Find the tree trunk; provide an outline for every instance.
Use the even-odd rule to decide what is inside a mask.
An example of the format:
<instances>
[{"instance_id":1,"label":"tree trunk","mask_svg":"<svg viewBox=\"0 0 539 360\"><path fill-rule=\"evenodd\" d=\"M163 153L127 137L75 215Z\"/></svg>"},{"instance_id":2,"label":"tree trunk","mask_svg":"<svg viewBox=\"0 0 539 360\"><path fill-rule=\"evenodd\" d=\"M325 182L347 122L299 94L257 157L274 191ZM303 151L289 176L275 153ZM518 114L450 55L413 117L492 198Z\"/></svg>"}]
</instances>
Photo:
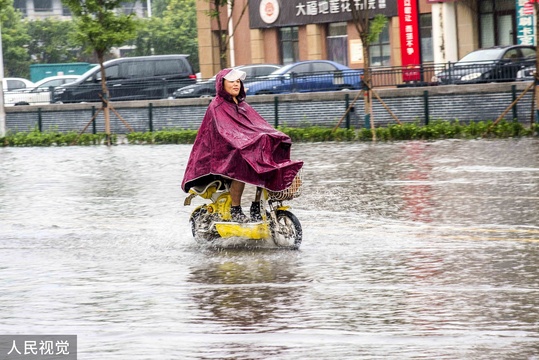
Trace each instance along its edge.
<instances>
[{"instance_id":1,"label":"tree trunk","mask_svg":"<svg viewBox=\"0 0 539 360\"><path fill-rule=\"evenodd\" d=\"M110 119L110 114L108 105L109 97L109 92L106 83L106 74L105 69L103 65L104 59L104 54L98 52L97 56L100 64L101 82L103 100L102 101L102 105L104 117L105 125L106 143L109 147L111 144L111 140Z\"/></svg>"},{"instance_id":2,"label":"tree trunk","mask_svg":"<svg viewBox=\"0 0 539 360\"><path fill-rule=\"evenodd\" d=\"M362 35L364 36L360 36L363 44L364 72L363 76L364 88L364 105L365 127L371 128L372 140L376 142L376 133L374 124L374 120L372 114L372 75L370 69L370 62L369 57L370 55L368 46L368 40L366 35Z\"/></svg>"}]
</instances>

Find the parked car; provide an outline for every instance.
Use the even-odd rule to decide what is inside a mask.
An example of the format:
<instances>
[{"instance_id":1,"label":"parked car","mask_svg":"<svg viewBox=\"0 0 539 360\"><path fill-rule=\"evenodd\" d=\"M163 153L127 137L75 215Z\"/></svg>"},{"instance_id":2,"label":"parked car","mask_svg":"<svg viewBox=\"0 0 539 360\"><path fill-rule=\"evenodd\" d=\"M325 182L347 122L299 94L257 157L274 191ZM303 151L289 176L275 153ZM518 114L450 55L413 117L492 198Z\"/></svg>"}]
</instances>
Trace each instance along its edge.
<instances>
[{"instance_id":1,"label":"parked car","mask_svg":"<svg viewBox=\"0 0 539 360\"><path fill-rule=\"evenodd\" d=\"M433 82L440 84L466 84L511 81L515 81L518 71L524 68L535 64L536 58L536 49L534 46L522 45L514 45L510 46L499 46L476 50L468 54L457 62L449 65L447 69L436 74Z\"/></svg>"},{"instance_id":2,"label":"parked car","mask_svg":"<svg viewBox=\"0 0 539 360\"><path fill-rule=\"evenodd\" d=\"M32 105L51 104L51 88L70 83L78 79L81 75L60 75L58 76L53 76L45 78L35 83L35 87L31 88L21 89L10 91L4 93L4 105Z\"/></svg>"},{"instance_id":3,"label":"parked car","mask_svg":"<svg viewBox=\"0 0 539 360\"><path fill-rule=\"evenodd\" d=\"M214 76L206 81L202 81L196 84L180 88L173 93L173 98L209 97L216 96L215 84L216 76ZM253 80L253 79L269 75L274 71L282 67L282 65L268 64L255 64L251 65L244 65L233 67L246 72L246 81Z\"/></svg>"},{"instance_id":4,"label":"parked car","mask_svg":"<svg viewBox=\"0 0 539 360\"><path fill-rule=\"evenodd\" d=\"M35 86L35 84L31 81L24 78L19 78L10 77L6 78L2 79L3 90L4 92L18 89L31 88Z\"/></svg>"},{"instance_id":5,"label":"parked car","mask_svg":"<svg viewBox=\"0 0 539 360\"><path fill-rule=\"evenodd\" d=\"M104 63L107 86L110 94L109 100L123 101L161 99L167 99L177 88L196 83L196 75L188 59L188 55L156 55L152 56L131 57L109 60ZM54 103L66 103L97 102L101 101L100 95L102 91L100 66L96 66L85 73L75 82L55 88L52 97Z\"/></svg>"},{"instance_id":6,"label":"parked car","mask_svg":"<svg viewBox=\"0 0 539 360\"><path fill-rule=\"evenodd\" d=\"M310 60L308 61L302 61L287 65L275 71L263 79L250 82L245 82L245 86L247 95L272 94L300 92L333 91L359 89L361 88L361 80L362 70L355 70L336 62L325 60Z\"/></svg>"},{"instance_id":7,"label":"parked car","mask_svg":"<svg viewBox=\"0 0 539 360\"><path fill-rule=\"evenodd\" d=\"M536 67L534 66L530 66L522 69L517 72L516 80L519 81L530 81L534 80L534 75L536 71Z\"/></svg>"}]
</instances>

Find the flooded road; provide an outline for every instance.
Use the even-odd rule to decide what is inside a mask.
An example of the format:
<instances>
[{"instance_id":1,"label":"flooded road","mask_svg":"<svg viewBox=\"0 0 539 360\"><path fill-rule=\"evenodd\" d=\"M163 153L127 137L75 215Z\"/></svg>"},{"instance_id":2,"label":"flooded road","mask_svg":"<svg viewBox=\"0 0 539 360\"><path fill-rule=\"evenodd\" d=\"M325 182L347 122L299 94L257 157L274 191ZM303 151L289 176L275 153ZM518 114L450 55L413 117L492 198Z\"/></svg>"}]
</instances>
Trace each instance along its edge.
<instances>
[{"instance_id":1,"label":"flooded road","mask_svg":"<svg viewBox=\"0 0 539 360\"><path fill-rule=\"evenodd\" d=\"M305 161L303 196L289 203L303 226L303 242L299 251L256 249L215 249L198 246L192 238L187 218L195 206L184 207L180 184L191 146L185 145L44 148L0 148L0 333L5 334L77 334L79 359L527 359L539 358L539 139L521 140L408 142L369 144L334 143L294 144L292 155Z\"/></svg>"}]
</instances>

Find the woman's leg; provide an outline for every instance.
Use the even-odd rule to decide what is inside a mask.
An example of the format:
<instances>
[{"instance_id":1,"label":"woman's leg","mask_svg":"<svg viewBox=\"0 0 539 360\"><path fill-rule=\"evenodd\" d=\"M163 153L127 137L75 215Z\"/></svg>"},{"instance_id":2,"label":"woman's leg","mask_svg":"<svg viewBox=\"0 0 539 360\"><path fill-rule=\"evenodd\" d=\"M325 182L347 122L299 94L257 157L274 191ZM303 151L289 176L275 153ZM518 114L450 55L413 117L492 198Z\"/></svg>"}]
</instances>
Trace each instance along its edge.
<instances>
[{"instance_id":1,"label":"woman's leg","mask_svg":"<svg viewBox=\"0 0 539 360\"><path fill-rule=\"evenodd\" d=\"M245 183L236 180L232 180L231 183L229 190L230 192L232 202L232 206L240 206L241 204L241 200L243 192L245 187Z\"/></svg>"},{"instance_id":2,"label":"woman's leg","mask_svg":"<svg viewBox=\"0 0 539 360\"><path fill-rule=\"evenodd\" d=\"M262 193L262 189L261 187L257 187L256 189L255 198L254 202L260 202L261 197Z\"/></svg>"},{"instance_id":3,"label":"woman's leg","mask_svg":"<svg viewBox=\"0 0 539 360\"><path fill-rule=\"evenodd\" d=\"M250 214L251 220L256 221L261 221L262 219L260 205L260 201L262 193L262 189L261 187L257 187L256 189L255 198L251 205L250 210Z\"/></svg>"}]
</instances>

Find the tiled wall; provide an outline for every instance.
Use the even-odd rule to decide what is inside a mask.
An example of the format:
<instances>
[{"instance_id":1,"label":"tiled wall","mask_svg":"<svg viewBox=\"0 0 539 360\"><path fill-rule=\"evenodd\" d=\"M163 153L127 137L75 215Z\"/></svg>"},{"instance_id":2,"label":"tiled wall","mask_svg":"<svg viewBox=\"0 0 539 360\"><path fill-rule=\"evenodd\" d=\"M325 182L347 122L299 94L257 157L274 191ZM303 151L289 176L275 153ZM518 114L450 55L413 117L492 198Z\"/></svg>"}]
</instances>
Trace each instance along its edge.
<instances>
[{"instance_id":1,"label":"tiled wall","mask_svg":"<svg viewBox=\"0 0 539 360\"><path fill-rule=\"evenodd\" d=\"M416 122L425 123L427 98L429 120L458 120L462 122L496 120L523 90L526 84L522 83L517 85L505 84L485 84L472 87L457 87L452 90L448 87L408 88L376 91L383 103L373 96L373 113L372 118L376 126L382 126L396 122L395 117L402 122ZM293 127L302 127L312 125L327 127L334 127L340 120L342 128L348 123L343 117L347 108L346 103L351 104L358 92L336 92L335 93L293 94L277 96L277 104L274 96L268 95L251 97L246 100L269 122L274 125L277 111L278 124ZM114 104L115 111L136 131L149 131L151 118L154 130L167 129L197 129L205 113L208 103L208 99L192 99L188 100L167 100L127 102L119 102ZM38 126L40 117L42 130L74 131L79 132L88 124L97 108L89 104L44 105L39 112L36 106L11 107L6 109L6 127L8 131L27 131ZM517 104L517 115L519 122L529 123L532 112L531 108L533 92L529 91ZM349 119L350 127L364 126L363 116L364 112L363 96L359 96ZM120 134L130 132L120 118L111 110L110 115L112 132ZM103 111L96 118L96 132L104 132L104 124ZM509 110L504 118L509 120L513 118L513 111ZM94 131L91 124L86 131Z\"/></svg>"}]
</instances>

